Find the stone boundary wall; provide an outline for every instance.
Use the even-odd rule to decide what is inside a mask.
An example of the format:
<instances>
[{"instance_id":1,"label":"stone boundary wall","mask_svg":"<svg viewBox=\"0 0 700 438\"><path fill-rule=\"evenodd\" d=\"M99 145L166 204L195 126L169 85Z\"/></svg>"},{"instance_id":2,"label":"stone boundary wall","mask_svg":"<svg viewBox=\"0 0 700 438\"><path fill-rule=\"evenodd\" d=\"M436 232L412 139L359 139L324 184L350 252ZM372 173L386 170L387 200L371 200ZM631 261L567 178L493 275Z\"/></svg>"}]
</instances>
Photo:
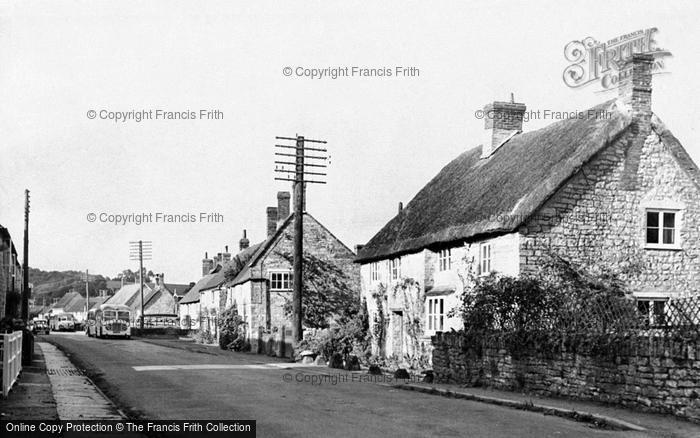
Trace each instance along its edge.
<instances>
[{"instance_id":1,"label":"stone boundary wall","mask_svg":"<svg viewBox=\"0 0 700 438\"><path fill-rule=\"evenodd\" d=\"M439 333L431 338L433 345L433 369L436 383L455 383L529 392L546 396L555 396L614 404L650 412L667 413L700 423L700 342L672 342L662 339L639 338L633 347L612 359L601 358L569 353L554 354L552 358L529 356L514 358L502 347L491 345L483 345L480 353L466 348L461 332Z\"/></svg>"}]
</instances>

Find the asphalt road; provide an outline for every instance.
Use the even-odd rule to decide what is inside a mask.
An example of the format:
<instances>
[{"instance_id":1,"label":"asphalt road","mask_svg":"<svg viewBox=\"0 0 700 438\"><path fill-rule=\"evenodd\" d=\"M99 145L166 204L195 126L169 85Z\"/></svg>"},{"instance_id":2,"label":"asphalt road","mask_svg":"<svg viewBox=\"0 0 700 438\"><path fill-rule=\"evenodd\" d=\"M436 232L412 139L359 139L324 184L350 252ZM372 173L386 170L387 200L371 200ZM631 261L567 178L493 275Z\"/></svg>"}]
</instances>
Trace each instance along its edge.
<instances>
[{"instance_id":1,"label":"asphalt road","mask_svg":"<svg viewBox=\"0 0 700 438\"><path fill-rule=\"evenodd\" d=\"M475 402L406 391L375 383L344 381L331 381L335 371L320 367L318 372L285 367L291 365L265 356L218 351L200 347L201 353L135 340L99 340L76 333L44 336L42 340L52 342L68 354L74 364L85 369L102 390L121 408L131 416L147 419L255 419L260 437L505 437L632 437L634 433L601 430L566 419Z\"/></svg>"}]
</instances>

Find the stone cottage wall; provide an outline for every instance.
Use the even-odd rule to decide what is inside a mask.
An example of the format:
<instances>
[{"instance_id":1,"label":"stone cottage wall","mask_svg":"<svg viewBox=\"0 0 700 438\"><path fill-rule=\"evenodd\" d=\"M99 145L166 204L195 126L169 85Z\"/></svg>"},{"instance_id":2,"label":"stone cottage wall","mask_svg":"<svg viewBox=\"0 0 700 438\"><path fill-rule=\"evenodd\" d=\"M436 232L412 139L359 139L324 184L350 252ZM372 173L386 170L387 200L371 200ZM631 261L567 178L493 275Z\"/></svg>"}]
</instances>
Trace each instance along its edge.
<instances>
[{"instance_id":1,"label":"stone cottage wall","mask_svg":"<svg viewBox=\"0 0 700 438\"><path fill-rule=\"evenodd\" d=\"M526 356L515 359L504 349L491 345L484 345L480 353L463 349L463 339L460 333L440 333L433 337L433 368L437 382L467 384L471 386L486 386L500 389L524 391L547 396L557 396L615 404L651 412L669 413L683 418L700 421L700 342L684 343L663 341L655 339L642 338L630 349L631 353L618 355L613 360L567 353L555 355L550 359Z\"/></svg>"},{"instance_id":2,"label":"stone cottage wall","mask_svg":"<svg viewBox=\"0 0 700 438\"><path fill-rule=\"evenodd\" d=\"M633 292L658 292L679 293L700 290L700 191L684 171L656 133L652 132L642 146L641 155L627 151L627 138L623 138L601 152L548 200L539 211L520 228L520 258L521 272L535 272L548 252L560 253L575 263L583 265L606 265L619 268L630 262L639 262L642 267L641 273L626 277ZM680 235L682 250L662 249L645 249L645 209L670 203L682 207ZM628 164L634 159L636 166Z\"/></svg>"},{"instance_id":3,"label":"stone cottage wall","mask_svg":"<svg viewBox=\"0 0 700 438\"><path fill-rule=\"evenodd\" d=\"M292 328L292 321L284 312L284 305L292 299L292 291L269 291L270 273L276 271L293 271L292 263L286 256L293 256L293 228L290 224L278 238L272 248L251 267L252 283L251 312L251 325L250 329L251 343L263 345L259 352L284 351L280 346L290 342L291 336L282 339L280 334L283 326L286 330ZM325 228L306 214L304 220L304 251L333 264L346 275L346 281L351 289L358 292L357 299L360 300L360 281L359 266L353 263L355 255ZM271 343L278 347L270 347Z\"/></svg>"}]
</instances>

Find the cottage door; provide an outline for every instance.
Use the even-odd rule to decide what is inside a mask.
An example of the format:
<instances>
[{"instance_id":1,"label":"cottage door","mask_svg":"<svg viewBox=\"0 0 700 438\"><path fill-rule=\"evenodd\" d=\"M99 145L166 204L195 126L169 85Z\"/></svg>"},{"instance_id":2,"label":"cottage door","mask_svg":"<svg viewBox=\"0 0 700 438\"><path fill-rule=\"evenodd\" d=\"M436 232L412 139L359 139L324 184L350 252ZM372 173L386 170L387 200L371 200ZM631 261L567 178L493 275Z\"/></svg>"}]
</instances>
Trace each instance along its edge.
<instances>
[{"instance_id":1,"label":"cottage door","mask_svg":"<svg viewBox=\"0 0 700 438\"><path fill-rule=\"evenodd\" d=\"M399 359L403 358L404 353L403 348L404 332L403 315L403 311L393 311L391 319L391 335L392 355L395 355Z\"/></svg>"}]
</instances>

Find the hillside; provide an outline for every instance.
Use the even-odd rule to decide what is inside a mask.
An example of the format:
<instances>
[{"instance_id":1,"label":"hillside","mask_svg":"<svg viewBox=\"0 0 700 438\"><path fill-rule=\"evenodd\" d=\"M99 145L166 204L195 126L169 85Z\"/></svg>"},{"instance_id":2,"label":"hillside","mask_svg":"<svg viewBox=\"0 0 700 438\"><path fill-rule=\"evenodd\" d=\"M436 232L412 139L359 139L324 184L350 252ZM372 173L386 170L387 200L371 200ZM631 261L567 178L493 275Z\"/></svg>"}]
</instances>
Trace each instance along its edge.
<instances>
[{"instance_id":1,"label":"hillside","mask_svg":"<svg viewBox=\"0 0 700 438\"><path fill-rule=\"evenodd\" d=\"M53 298L60 298L72 288L83 293L85 288L84 272L74 271L45 271L29 267L29 281L34 285L32 297L41 301L44 297L48 303ZM97 296L100 289L106 289L106 278L101 275L91 275L89 281L90 296Z\"/></svg>"}]
</instances>

